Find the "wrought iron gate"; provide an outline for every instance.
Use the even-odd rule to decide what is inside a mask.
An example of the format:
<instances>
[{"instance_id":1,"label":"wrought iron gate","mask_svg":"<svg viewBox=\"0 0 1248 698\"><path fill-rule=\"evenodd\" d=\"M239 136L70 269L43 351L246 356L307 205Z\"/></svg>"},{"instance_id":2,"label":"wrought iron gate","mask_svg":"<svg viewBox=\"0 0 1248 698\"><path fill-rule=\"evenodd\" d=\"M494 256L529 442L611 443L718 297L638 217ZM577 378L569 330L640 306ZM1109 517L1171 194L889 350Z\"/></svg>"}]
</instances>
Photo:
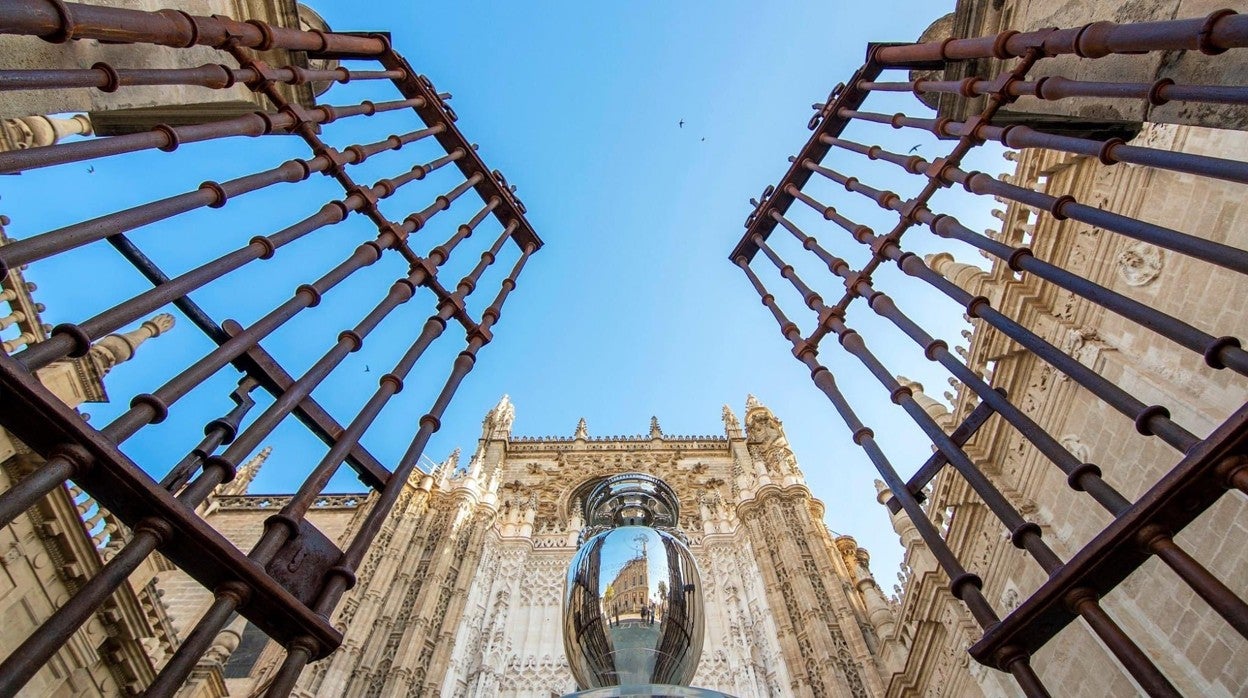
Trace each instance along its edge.
<instances>
[{"instance_id":1,"label":"wrought iron gate","mask_svg":"<svg viewBox=\"0 0 1248 698\"><path fill-rule=\"evenodd\" d=\"M98 63L88 69L0 70L0 91L74 88L113 91L140 85L188 85L222 90L240 84L267 97L274 109L196 125L160 125L143 132L0 153L0 174L151 149L170 151L198 141L218 141L224 153L247 144L228 137L291 134L306 141L312 155L229 181L208 181L191 191L16 241L0 249L0 274L85 245L107 241L151 282L153 287L78 322L61 324L0 359L0 423L47 460L0 496L0 524L6 524L70 479L133 529L123 548L0 665L0 695L14 695L151 553L158 550L213 593L216 600L147 690L168 696L181 684L235 611L287 647L286 660L268 689L270 695L286 695L306 663L331 653L342 637L328 620L404 486L458 386L475 364L526 261L543 244L524 217L525 209L501 174L490 170L458 128L448 99L391 47L387 35L298 30L170 10L146 12L49 0L8 0L0 5L0 34L34 35L55 43L84 39L185 48L205 45L232 57L239 67L212 65L180 69L137 69ZM102 429L91 428L38 381L33 372L61 358L83 356L97 339L171 302L217 345L164 385L129 398L130 409ZM132 230L203 207L222 207L236 197L279 184L292 186L285 209L300 211L299 183L317 174L337 180L344 194L279 231L253 237L236 249L170 278L126 235ZM279 425L293 416L324 442L329 450L283 508L268 519L258 545L242 552L196 513L196 509ZM341 264L299 285L290 298L247 327L208 316L189 294L219 282L245 287L247 273L260 274L291 243L356 215L375 223L376 239L343 251ZM437 307L421 328L411 328L407 353L382 376L371 398L346 426L337 423L310 394L395 308L428 291ZM383 255L399 255L407 271L377 294L375 307L330 334L308 334L308 344L323 340L325 354L304 374L292 377L259 343ZM389 468L371 455L359 441L448 322L462 327L467 341L422 418L404 456ZM157 482L120 450L121 443L150 424L158 423L192 390L223 370L241 375L229 399L234 405L185 445L187 454ZM366 516L342 550L306 521L304 515L344 461L377 493ZM393 100L307 108L289 100L278 87L316 81L379 81L398 92ZM407 132L341 148L321 138L322 124L409 109L422 123ZM353 179L352 168L369 158L423 140L437 143L442 155L369 185ZM448 191L431 191L428 206L396 222L384 213L385 198L447 165L459 169L464 179ZM453 285L439 279L439 270L490 217L501 224L475 266ZM474 318L465 302L510 240L519 253L492 302ZM353 62L352 66L321 69L266 65L257 54L275 49L307 52L309 57ZM446 241L419 243L427 224L452 206L471 208ZM258 415L250 415L256 388L272 393L274 401Z\"/></svg>"},{"instance_id":2,"label":"wrought iron gate","mask_svg":"<svg viewBox=\"0 0 1248 698\"><path fill-rule=\"evenodd\" d=\"M828 397L893 494L889 509L906 512L948 577L950 592L965 604L984 633L969 651L978 662L1010 673L1028 696L1049 695L1030 663L1031 656L1074 620L1081 617L1143 689L1152 695L1178 695L1170 681L1097 601L1155 555L1242 635L1248 635L1248 605L1176 543L1173 536L1230 490L1248 491L1248 404L1203 439L1173 421L1165 405L1150 405L1054 346L1020 322L933 270L901 242L913 227L968 244L1009 265L1097 304L1200 355L1210 367L1248 375L1248 355L1237 338L1213 334L1037 257L1026 245L975 232L951 215L928 208L937 191L951 186L1033 209L1056 220L1073 219L1246 275L1248 252L1196 235L1142 221L1078 201L1069 194L1052 194L959 167L970 150L990 141L1017 149L1039 148L1098 158L1102 164L1130 163L1248 184L1248 163L1144 147L1115 136L1053 133L1016 116L1004 121L1002 109L1023 95L1046 101L1088 97L1239 105L1248 104L1248 85L1179 85L1169 78L1150 83L1092 82L1042 72L1057 57L1086 61L1112 55L1184 50L1213 55L1248 45L1248 17L1226 10L1202 18L1131 25L1100 22L1081 27L902 45L870 45L866 63L820 105L808 126L814 133L780 181L764 190L730 259L743 270L817 386ZM900 309L871 276L888 262L962 306L982 331L997 331L1063 373L1133 423L1140 434L1156 437L1180 454L1172 468L1132 502L1103 480L1100 467L1079 459L1021 409ZM1070 489L1087 496L1111 515L1113 521L1072 557L1063 561L1042 538L1040 525L1026 519L963 449L966 440L995 412L1066 476ZM1007 531L1013 545L1027 552L1048 579L1003 619L982 592L983 582L952 551L923 505L924 487L947 465L960 474ZM858 298L912 340L921 356L944 367L982 402L952 433L946 433L846 321L846 309ZM905 481L819 358L822 340L831 335L859 361L932 442L937 453ZM926 131L953 144L947 154L931 160L845 139L843 133L850 124ZM827 303L768 242L774 231L790 234L843 284L844 294ZM895 215L891 230L876 232L807 192L810 179L829 181ZM752 264L760 254L791 284L812 314L815 329L805 336L770 293ZM912 199L871 185L851 174L857 157L889 163L921 183ZM934 119L871 111L864 103L884 91L942 100L942 115ZM788 212L794 206L807 207L842 231L831 250L798 226ZM991 60L1008 61L999 74L951 80L922 76L924 72ZM960 121L943 116L947 103L983 98L983 106ZM856 270L834 250L853 250L851 238L870 259ZM903 81L881 81L884 70L917 70Z\"/></svg>"}]
</instances>

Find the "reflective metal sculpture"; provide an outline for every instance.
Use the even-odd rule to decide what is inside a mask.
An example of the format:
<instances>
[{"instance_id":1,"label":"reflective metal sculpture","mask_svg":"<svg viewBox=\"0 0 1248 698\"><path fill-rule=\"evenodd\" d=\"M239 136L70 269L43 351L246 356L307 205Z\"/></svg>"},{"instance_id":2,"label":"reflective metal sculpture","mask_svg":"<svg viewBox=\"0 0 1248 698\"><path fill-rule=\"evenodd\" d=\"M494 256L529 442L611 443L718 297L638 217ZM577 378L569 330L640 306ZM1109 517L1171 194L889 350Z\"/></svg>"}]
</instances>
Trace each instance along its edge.
<instances>
[{"instance_id":1,"label":"reflective metal sculpture","mask_svg":"<svg viewBox=\"0 0 1248 698\"><path fill-rule=\"evenodd\" d=\"M564 603L564 642L569 666L581 689L626 685L661 684L689 685L696 670L703 642L703 602L698 572L693 557L676 528L678 520L678 499L664 482L648 475L630 473L607 478L588 496L585 507L587 525L581 546L572 561L566 581Z\"/></svg>"}]
</instances>

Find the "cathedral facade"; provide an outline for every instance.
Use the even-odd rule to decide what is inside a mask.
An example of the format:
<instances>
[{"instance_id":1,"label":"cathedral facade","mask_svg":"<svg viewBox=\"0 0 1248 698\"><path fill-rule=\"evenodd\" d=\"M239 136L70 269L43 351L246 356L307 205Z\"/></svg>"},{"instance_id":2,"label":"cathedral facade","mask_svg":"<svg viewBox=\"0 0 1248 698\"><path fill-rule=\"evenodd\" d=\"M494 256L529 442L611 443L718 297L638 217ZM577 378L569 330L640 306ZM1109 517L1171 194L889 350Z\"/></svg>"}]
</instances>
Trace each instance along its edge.
<instances>
[{"instance_id":1,"label":"cathedral facade","mask_svg":"<svg viewBox=\"0 0 1248 698\"><path fill-rule=\"evenodd\" d=\"M1244 379L1211 368L1197 355L1077 294L1011 268L1007 261L941 253L925 258L930 267L971 294L983 298L1071 357L1151 404L1167 405L1178 422L1197 435L1206 435L1244 404ZM985 234L1010 247L1026 246L1038 257L1122 295L1219 335L1244 336L1247 331L1242 300L1248 292L1245 277L1153 245L997 198L999 227ZM970 367L999 389L1082 462L1099 464L1107 479L1133 502L1175 464L1175 452L1139 431L1077 383L982 320L975 319L961 352ZM1132 164L1105 165L1097 157L1030 148L1004 154L1007 181L1037 192L1072 195L1080 202L1240 248L1248 247L1248 211L1240 184ZM1103 606L1183 695L1242 696L1248 681L1248 647L1236 631L1155 558L1102 599ZM1018 695L1009 676L976 664L965 651L982 635L965 606L948 592L948 581L905 513L892 518L906 551L898 625L883 643L902 642L911 648L889 685L889 697ZM965 451L1020 512L1037 523L1058 555L1067 560L1112 520L1076 491L1030 442L1001 419L992 419L970 440ZM1214 108L1187 111L1156 107L1146 115L1126 100L1100 100L1095 103L1019 101L1019 110L1057 130L1129 123L1131 145L1242 161L1248 158L1248 137L1243 122ZM984 593L1004 617L1046 580L1043 572L1009 543L983 501L957 473L947 470L933 481L926 511L945 531L945 542L984 582ZM1166 20L1200 13L1199 3L1152 0L1136 3L1055 3L1009 0L995 4L964 1L928 32L968 36L1106 21ZM1076 621L1034 657L1033 666L1055 695L1135 695L1144 693L1087 625ZM1240 598L1248 593L1248 557L1242 544L1248 500L1232 491L1183 530L1175 539ZM974 393L954 380L954 392L924 394L922 385L909 383L921 405L948 432L964 421L979 402ZM1146 68L1182 78L1183 60L1196 60L1191 51ZM1188 76L1190 82L1212 82L1221 75ZM942 102L939 114L959 117ZM881 504L892 495L880 485Z\"/></svg>"},{"instance_id":2,"label":"cathedral facade","mask_svg":"<svg viewBox=\"0 0 1248 698\"><path fill-rule=\"evenodd\" d=\"M537 438L511 435L513 407L506 397L485 418L481 439L469 459L456 454L409 485L334 621L346 631L342 648L304 673L296 694L334 696L498 696L544 698L576 690L563 650L561 613L564 579L584 524L583 499L602 478L628 470L651 474L669 483L681 499L681 525L701 570L707 611L706 642L693 684L739 696L831 696L849 698L883 695L887 678L876 639L894 625L894 610L871 576L868 553L850 537L833 535L824 523L824 507L810 492L777 417L751 397L742 424L728 407L724 407L722 436L672 436L653 419L648 434L629 437L593 437L582 420L572 436ZM247 695L263 685L282 653L239 620L221 635L225 681L232 695ZM281 498L238 493L216 496L206 515L218 528L245 537L254 533ZM366 496L339 495L318 503L311 519L333 538L350 530ZM171 614L185 624L210 599L172 570L162 577ZM628 562L620 571L620 602L627 601ZM249 468L239 487L255 474Z\"/></svg>"}]
</instances>

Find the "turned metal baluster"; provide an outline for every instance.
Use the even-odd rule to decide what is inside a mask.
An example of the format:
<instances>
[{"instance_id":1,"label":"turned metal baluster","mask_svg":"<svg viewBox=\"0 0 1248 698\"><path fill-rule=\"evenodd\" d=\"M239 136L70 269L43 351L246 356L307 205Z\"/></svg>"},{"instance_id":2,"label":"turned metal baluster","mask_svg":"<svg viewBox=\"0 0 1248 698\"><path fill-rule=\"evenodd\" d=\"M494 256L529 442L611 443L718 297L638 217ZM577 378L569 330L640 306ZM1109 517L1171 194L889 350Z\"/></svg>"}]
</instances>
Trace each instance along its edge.
<instances>
[{"instance_id":1,"label":"turned metal baluster","mask_svg":"<svg viewBox=\"0 0 1248 698\"><path fill-rule=\"evenodd\" d=\"M169 525L157 518L147 518L134 527L131 538L105 563L98 573L84 584L63 604L58 608L0 664L0 695L14 695L30 680L94 613L105 600L169 537ZM234 439L240 421L254 404L249 394L256 384L251 378L244 378L230 396L238 404L225 415L208 423L205 428L205 438L172 469L160 485L168 491L175 491L183 479L220 445Z\"/></svg>"},{"instance_id":2,"label":"turned metal baluster","mask_svg":"<svg viewBox=\"0 0 1248 698\"><path fill-rule=\"evenodd\" d=\"M924 280L964 307L971 317L979 317L1019 343L1090 391L1112 407L1135 422L1137 430L1146 435L1155 435L1182 453L1199 441L1197 437L1171 420L1167 409L1158 405L1148 406L1127 392L1069 356L1026 328L992 308L987 298L973 296L929 268L916 255L901 252L895 245L889 247L888 258L894 261L908 274ZM821 213L833 209L806 195L800 199ZM862 240L872 242L879 239L863 226L854 226Z\"/></svg>"},{"instance_id":3,"label":"turned metal baluster","mask_svg":"<svg viewBox=\"0 0 1248 698\"><path fill-rule=\"evenodd\" d=\"M420 418L420 428L394 472L394 476L381 493L345 552L339 565L331 569L314 608L317 612L327 616L336 606L342 594L355 583L354 571L359 565L400 493L404 483L419 460L430 437L440 426L440 418L463 378L472 370L478 350L490 339L490 330L500 317L503 304L507 296L516 286L516 279L535 247L530 242L524 248L510 275L503 282L503 287L491 305L483 312L480 331L470 334L468 346L455 360L451 374L429 412ZM265 694L268 698L279 698L288 695L315 649L312 638L298 638L287 647L288 653Z\"/></svg>"},{"instance_id":4,"label":"turned metal baluster","mask_svg":"<svg viewBox=\"0 0 1248 698\"><path fill-rule=\"evenodd\" d=\"M743 270L780 327L782 335L792 344L799 359L811 369L812 379L831 401L851 432L854 442L863 449L910 518L916 529L950 580L949 588L954 597L963 601L981 628L989 628L1001 620L982 593L982 580L976 575L967 571L949 548L874 439L874 432L862 423L839 389L831 372L816 360L817 349L803 339L797 326L788 319L750 266L746 258L742 255L734 261ZM1001 664L1014 676L1028 696L1037 698L1050 695L1031 667L1027 653L1019 652L1001 659Z\"/></svg>"},{"instance_id":5,"label":"turned metal baluster","mask_svg":"<svg viewBox=\"0 0 1248 698\"><path fill-rule=\"evenodd\" d=\"M221 481L228 481L238 461L249 453L293 410L295 405L315 388L349 353L358 349L369 332L395 307L410 300L416 287L428 284L435 279L429 267L417 266L406 278L395 284L387 298L354 328L340 334L337 344L250 426L226 452L206 461L204 474L183 493L189 502L201 499ZM260 540L249 555L261 565L266 564L286 540L296 535L303 515L348 450L357 443L363 431L385 404L383 399L367 421L357 426L354 436L340 435L330 453L338 459L326 466L329 456L310 474L283 513L269 519ZM150 690L157 695L176 689L185 679L243 599L231 582L214 591L216 599L162 670ZM470 234L472 227L460 226L448 241L431 253L430 261L433 271L447 260L455 245ZM440 334L446 323L443 317L436 329L421 334L415 346L421 347L402 368L404 376L427 346ZM462 293L439 304L448 318L462 308ZM515 226L508 226L488 254L491 259L514 231ZM442 210L459 195L452 192L435 204ZM487 206L472 221L474 227L494 206ZM484 265L473 271L479 277ZM474 278L466 283L470 293ZM467 187L457 187L461 194Z\"/></svg>"},{"instance_id":6,"label":"turned metal baluster","mask_svg":"<svg viewBox=\"0 0 1248 698\"><path fill-rule=\"evenodd\" d=\"M98 138L31 149L11 151L0 153L0 174L8 174L33 169L158 148L169 153L183 144L236 136L261 136L286 130L297 125L300 121L290 113L272 113L256 112L248 115L202 124L173 127L161 124L147 132ZM423 97L415 99L376 103L366 102L358 105L338 106L323 105L307 110L312 123L326 123L335 119L361 114L370 115L387 111L424 106Z\"/></svg>"}]
</instances>

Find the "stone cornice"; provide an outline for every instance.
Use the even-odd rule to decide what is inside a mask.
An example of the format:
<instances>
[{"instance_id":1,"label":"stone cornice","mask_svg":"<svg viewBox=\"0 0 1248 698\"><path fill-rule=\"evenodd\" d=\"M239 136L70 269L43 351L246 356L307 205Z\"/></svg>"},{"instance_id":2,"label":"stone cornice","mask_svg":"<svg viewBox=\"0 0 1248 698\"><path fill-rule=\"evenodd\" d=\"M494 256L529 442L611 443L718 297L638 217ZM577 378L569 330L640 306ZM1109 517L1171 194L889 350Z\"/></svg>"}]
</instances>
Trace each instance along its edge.
<instances>
[{"instance_id":1,"label":"stone cornice","mask_svg":"<svg viewBox=\"0 0 1248 698\"><path fill-rule=\"evenodd\" d=\"M259 495L249 494L244 495L219 496L215 500L221 510L270 510L277 511L291 500L292 495ZM311 510L356 509L366 501L368 494L364 493L339 494L323 495L314 500Z\"/></svg>"},{"instance_id":2,"label":"stone cornice","mask_svg":"<svg viewBox=\"0 0 1248 698\"><path fill-rule=\"evenodd\" d=\"M512 436L507 442L508 452L528 452L549 451L553 452L576 451L616 450L636 451L640 448L648 450L716 450L728 452L729 439L723 436L673 436L665 435L658 440L642 435L632 436L608 436L579 439L571 437L545 436Z\"/></svg>"}]
</instances>

